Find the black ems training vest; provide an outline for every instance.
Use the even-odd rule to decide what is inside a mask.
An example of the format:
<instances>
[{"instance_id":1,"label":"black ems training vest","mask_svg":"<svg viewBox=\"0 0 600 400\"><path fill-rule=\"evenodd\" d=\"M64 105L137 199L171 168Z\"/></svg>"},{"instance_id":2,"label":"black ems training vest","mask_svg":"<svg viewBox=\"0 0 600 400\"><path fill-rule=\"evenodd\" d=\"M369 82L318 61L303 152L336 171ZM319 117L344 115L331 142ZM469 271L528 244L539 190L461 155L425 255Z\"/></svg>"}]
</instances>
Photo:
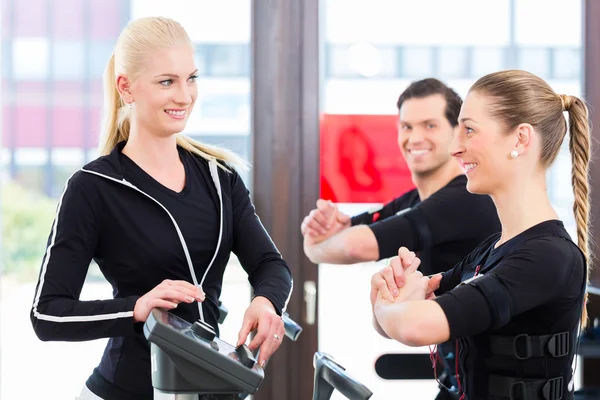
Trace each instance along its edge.
<instances>
[{"instance_id":1,"label":"black ems training vest","mask_svg":"<svg viewBox=\"0 0 600 400\"><path fill-rule=\"evenodd\" d=\"M487 349L489 355L486 359L486 365L505 365L506 374L499 375L493 374L488 375L487 400L566 400L573 399L573 378L572 363L575 355L579 326L579 322L569 331L555 332L539 335L518 334L513 336L503 336L486 334L459 339L461 349L460 354L462 363L460 370L465 365L473 365L464 362L470 358L469 349ZM499 280L475 280L469 283L475 286L484 285L481 289L490 294L501 290ZM496 302L490 305L502 323L508 323L509 305ZM481 273L492 270L496 262L487 263L493 245L477 261L476 265L482 265ZM463 387L473 387L473 382L464 382ZM572 242L569 237L562 235L555 235ZM587 280L587 269L584 278L584 290ZM583 307L583 290L579 304ZM468 400L480 400L468 396Z\"/></svg>"}]
</instances>

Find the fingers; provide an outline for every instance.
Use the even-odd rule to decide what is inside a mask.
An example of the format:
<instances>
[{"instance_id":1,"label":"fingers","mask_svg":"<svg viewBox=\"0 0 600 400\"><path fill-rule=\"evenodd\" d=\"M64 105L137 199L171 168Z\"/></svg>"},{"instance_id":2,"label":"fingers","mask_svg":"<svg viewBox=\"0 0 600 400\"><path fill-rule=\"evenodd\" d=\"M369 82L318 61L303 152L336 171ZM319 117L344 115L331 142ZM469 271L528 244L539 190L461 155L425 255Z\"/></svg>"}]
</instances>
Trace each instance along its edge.
<instances>
[{"instance_id":1,"label":"fingers","mask_svg":"<svg viewBox=\"0 0 600 400\"><path fill-rule=\"evenodd\" d=\"M310 227L305 228L305 232L304 236L309 236L315 238L321 236L321 233L318 231Z\"/></svg>"},{"instance_id":2,"label":"fingers","mask_svg":"<svg viewBox=\"0 0 600 400\"><path fill-rule=\"evenodd\" d=\"M307 231L307 218L309 217L305 217L302 222L301 225L301 233L304 237L307 234L306 229Z\"/></svg>"},{"instance_id":3,"label":"fingers","mask_svg":"<svg viewBox=\"0 0 600 400\"><path fill-rule=\"evenodd\" d=\"M351 221L351 217L348 215L338 211L337 217L337 221L342 224L345 225L349 225Z\"/></svg>"},{"instance_id":4,"label":"fingers","mask_svg":"<svg viewBox=\"0 0 600 400\"><path fill-rule=\"evenodd\" d=\"M164 288L160 289L154 291L154 297L160 298L166 300L178 303L184 302L187 303L191 303L195 301L202 301L203 299L198 296L194 297L189 293L195 293L189 290L186 290L172 286L165 289Z\"/></svg>"},{"instance_id":5,"label":"fingers","mask_svg":"<svg viewBox=\"0 0 600 400\"><path fill-rule=\"evenodd\" d=\"M387 266L381 270L381 274L385 282L389 293L390 292L395 298L398 294L398 289L395 282L394 276L394 272L391 266Z\"/></svg>"},{"instance_id":6,"label":"fingers","mask_svg":"<svg viewBox=\"0 0 600 400\"><path fill-rule=\"evenodd\" d=\"M309 220L307 223L308 228L315 230L321 234L326 234L329 226L329 222L327 217L322 210L314 209L308 215Z\"/></svg>"},{"instance_id":7,"label":"fingers","mask_svg":"<svg viewBox=\"0 0 600 400\"><path fill-rule=\"evenodd\" d=\"M158 298L153 298L148 301L148 309L151 310L155 308L162 308L167 310L176 308L177 307L177 303L176 303L166 300Z\"/></svg>"},{"instance_id":8,"label":"fingers","mask_svg":"<svg viewBox=\"0 0 600 400\"><path fill-rule=\"evenodd\" d=\"M429 283L430 279L427 277L421 277L420 281L419 282L419 287L423 294L423 298L426 298L429 293L428 288L429 290Z\"/></svg>"},{"instance_id":9,"label":"fingers","mask_svg":"<svg viewBox=\"0 0 600 400\"><path fill-rule=\"evenodd\" d=\"M415 257L409 267L405 269L405 273L408 274L414 273L417 270L421 263L421 261L419 258Z\"/></svg>"},{"instance_id":10,"label":"fingers","mask_svg":"<svg viewBox=\"0 0 600 400\"><path fill-rule=\"evenodd\" d=\"M402 288L404 286L405 276L405 272L399 257L393 257L390 261L389 265L392 270L394 278L395 283L398 288Z\"/></svg>"},{"instance_id":11,"label":"fingers","mask_svg":"<svg viewBox=\"0 0 600 400\"><path fill-rule=\"evenodd\" d=\"M416 257L416 254L405 247L400 247L398 253L398 255L405 269L411 265Z\"/></svg>"},{"instance_id":12,"label":"fingers","mask_svg":"<svg viewBox=\"0 0 600 400\"><path fill-rule=\"evenodd\" d=\"M325 223L323 224L328 230L336 219L339 213L337 208L332 201L328 200L328 202L322 199L317 200L317 208L325 219Z\"/></svg>"},{"instance_id":13,"label":"fingers","mask_svg":"<svg viewBox=\"0 0 600 400\"><path fill-rule=\"evenodd\" d=\"M205 300L205 294L200 287L197 287L193 284L189 282L181 280L164 280L161 285L163 289L167 289L179 291L192 298L192 302L194 300L201 302ZM191 302L190 300L186 302Z\"/></svg>"},{"instance_id":14,"label":"fingers","mask_svg":"<svg viewBox=\"0 0 600 400\"><path fill-rule=\"evenodd\" d=\"M249 334L254 327L253 321L249 320L250 319L245 319L242 324L242 326L238 335L238 340L236 346L237 347L238 347L246 342Z\"/></svg>"},{"instance_id":15,"label":"fingers","mask_svg":"<svg viewBox=\"0 0 600 400\"><path fill-rule=\"evenodd\" d=\"M428 293L431 293L437 290L440 286L442 278L442 274L436 274L429 279L428 288Z\"/></svg>"},{"instance_id":16,"label":"fingers","mask_svg":"<svg viewBox=\"0 0 600 400\"><path fill-rule=\"evenodd\" d=\"M405 272L405 275L416 271L420 264L420 260L414 252L410 251L405 247L400 247L398 253L398 257Z\"/></svg>"},{"instance_id":17,"label":"fingers","mask_svg":"<svg viewBox=\"0 0 600 400\"><path fill-rule=\"evenodd\" d=\"M320 209L326 219L326 225L327 229L331 228L331 227L336 221L341 213L339 211L336 205L330 200L326 201L318 201L317 204L318 209Z\"/></svg>"},{"instance_id":18,"label":"fingers","mask_svg":"<svg viewBox=\"0 0 600 400\"><path fill-rule=\"evenodd\" d=\"M400 259L403 265L408 266L412 263L412 260L414 256L414 254L405 247L400 247L398 251L398 256Z\"/></svg>"},{"instance_id":19,"label":"fingers","mask_svg":"<svg viewBox=\"0 0 600 400\"><path fill-rule=\"evenodd\" d=\"M266 339L260 346L259 359L257 360L260 365L264 367L266 363L274 353L278 349L281 344L285 334L285 331L283 327L283 322L279 317L279 321L270 321L269 325L270 327L269 332L267 335Z\"/></svg>"},{"instance_id":20,"label":"fingers","mask_svg":"<svg viewBox=\"0 0 600 400\"><path fill-rule=\"evenodd\" d=\"M388 283L384 277L384 274L388 273L391 274L391 267L386 267L381 271L373 276L371 282L372 291L376 291L384 298L388 300L393 302L394 298L388 287ZM389 272L385 272L386 268ZM393 276L392 278L393 282Z\"/></svg>"},{"instance_id":21,"label":"fingers","mask_svg":"<svg viewBox=\"0 0 600 400\"><path fill-rule=\"evenodd\" d=\"M258 348L264 341L268 339L268 335L270 331L270 327L267 322L264 321L263 317L259 317L257 322L258 324L255 336L252 340L248 345L249 349L253 351Z\"/></svg>"}]
</instances>

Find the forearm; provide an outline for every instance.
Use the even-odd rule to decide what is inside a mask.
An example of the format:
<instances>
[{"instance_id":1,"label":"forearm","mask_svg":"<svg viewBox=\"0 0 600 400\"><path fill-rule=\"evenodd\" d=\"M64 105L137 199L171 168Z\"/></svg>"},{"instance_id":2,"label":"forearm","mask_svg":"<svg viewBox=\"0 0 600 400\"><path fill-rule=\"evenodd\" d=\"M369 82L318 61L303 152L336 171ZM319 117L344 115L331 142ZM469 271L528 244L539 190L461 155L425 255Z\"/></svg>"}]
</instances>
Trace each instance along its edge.
<instances>
[{"instance_id":1,"label":"forearm","mask_svg":"<svg viewBox=\"0 0 600 400\"><path fill-rule=\"evenodd\" d=\"M31 309L30 317L34 330L39 339L43 341L81 341L112 337L134 335L136 323L133 318L133 312L138 296L130 296L132 297L107 300L83 301L67 299L42 300Z\"/></svg>"},{"instance_id":2,"label":"forearm","mask_svg":"<svg viewBox=\"0 0 600 400\"><path fill-rule=\"evenodd\" d=\"M275 262L267 264L252 272L249 278L251 285L253 286L255 299L260 297L268 300L273 306L278 315L282 315L289 300L291 295L293 284L292 278L289 269L282 259L280 262Z\"/></svg>"},{"instance_id":3,"label":"forearm","mask_svg":"<svg viewBox=\"0 0 600 400\"><path fill-rule=\"evenodd\" d=\"M372 323L374 328L376 332L386 339L390 339L390 338L387 334L382 328L378 322L376 317L373 314Z\"/></svg>"},{"instance_id":4,"label":"forearm","mask_svg":"<svg viewBox=\"0 0 600 400\"><path fill-rule=\"evenodd\" d=\"M415 347L442 343L448 340L450 336L450 332L448 322L442 309L436 301L426 300L418 300L398 303L378 302L374 309L374 316L381 328L389 337L406 345Z\"/></svg>"},{"instance_id":5,"label":"forearm","mask_svg":"<svg viewBox=\"0 0 600 400\"><path fill-rule=\"evenodd\" d=\"M360 225L346 229L339 233L317 244L309 245L305 239L304 249L307 256L313 263L352 264L362 262L375 261L379 259L379 247L375 236L370 228L364 225Z\"/></svg>"}]
</instances>

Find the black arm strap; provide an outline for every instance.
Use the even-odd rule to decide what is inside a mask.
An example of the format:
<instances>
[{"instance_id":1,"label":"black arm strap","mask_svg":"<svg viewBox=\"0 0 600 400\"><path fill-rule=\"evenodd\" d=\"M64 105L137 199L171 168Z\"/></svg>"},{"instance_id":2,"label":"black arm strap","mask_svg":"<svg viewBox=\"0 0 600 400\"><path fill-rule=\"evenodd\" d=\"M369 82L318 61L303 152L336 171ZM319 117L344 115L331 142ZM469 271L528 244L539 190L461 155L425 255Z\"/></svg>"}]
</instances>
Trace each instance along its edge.
<instances>
[{"instance_id":1,"label":"black arm strap","mask_svg":"<svg viewBox=\"0 0 600 400\"><path fill-rule=\"evenodd\" d=\"M493 314L492 322L493 322L492 330L495 330L509 322L511 318L511 305L505 289L503 285L495 275L490 273L478 279L471 281L468 285L472 286L479 290L485 298Z\"/></svg>"}]
</instances>

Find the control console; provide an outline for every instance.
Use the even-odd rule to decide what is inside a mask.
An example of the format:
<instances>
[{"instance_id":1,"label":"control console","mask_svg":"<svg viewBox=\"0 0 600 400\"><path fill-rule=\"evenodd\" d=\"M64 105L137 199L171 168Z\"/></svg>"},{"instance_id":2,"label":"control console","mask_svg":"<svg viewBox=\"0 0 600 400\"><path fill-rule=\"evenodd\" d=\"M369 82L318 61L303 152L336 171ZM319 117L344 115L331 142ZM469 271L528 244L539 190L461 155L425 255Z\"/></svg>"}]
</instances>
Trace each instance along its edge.
<instances>
[{"instance_id":1,"label":"control console","mask_svg":"<svg viewBox=\"0 0 600 400\"><path fill-rule=\"evenodd\" d=\"M257 391L264 377L264 372L246 345L235 347L217 337L214 328L200 320L192 324L166 311L159 309L153 309L144 326L144 334L151 344L151 360L152 382L154 389L166 393L183 393L206 394L242 398Z\"/></svg>"}]
</instances>

